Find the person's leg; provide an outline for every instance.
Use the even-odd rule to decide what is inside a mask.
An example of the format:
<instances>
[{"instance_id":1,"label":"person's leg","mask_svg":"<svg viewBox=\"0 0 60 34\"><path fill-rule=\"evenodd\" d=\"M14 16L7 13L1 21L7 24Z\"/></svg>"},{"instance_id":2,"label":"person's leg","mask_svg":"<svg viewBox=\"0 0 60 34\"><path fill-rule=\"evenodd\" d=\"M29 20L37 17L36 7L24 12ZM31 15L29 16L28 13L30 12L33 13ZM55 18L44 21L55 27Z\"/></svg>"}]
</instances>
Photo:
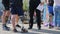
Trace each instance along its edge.
<instances>
[{"instance_id":1,"label":"person's leg","mask_svg":"<svg viewBox=\"0 0 60 34\"><path fill-rule=\"evenodd\" d=\"M54 13L55 17L54 15L55 19L55 27L57 27L57 17L58 19L57 15L58 17L57 13L58 15L57 10L54 6Z\"/></svg>"},{"instance_id":2,"label":"person's leg","mask_svg":"<svg viewBox=\"0 0 60 34\"><path fill-rule=\"evenodd\" d=\"M18 12L16 8L14 7L16 6L11 6L11 19L13 30L14 32L18 32L16 29L16 20L15 20L17 15L17 11Z\"/></svg>"},{"instance_id":3,"label":"person's leg","mask_svg":"<svg viewBox=\"0 0 60 34\"><path fill-rule=\"evenodd\" d=\"M10 15L10 10L7 10L6 12L6 16L9 17Z\"/></svg>"},{"instance_id":4,"label":"person's leg","mask_svg":"<svg viewBox=\"0 0 60 34\"><path fill-rule=\"evenodd\" d=\"M58 25L58 30L60 30L60 6L57 6L57 25L58 23L57 27Z\"/></svg>"},{"instance_id":5,"label":"person's leg","mask_svg":"<svg viewBox=\"0 0 60 34\"><path fill-rule=\"evenodd\" d=\"M4 9L2 17L3 29L5 30L9 30L9 27L6 26L6 23L8 19L9 18L6 18L10 16L7 14L9 11L9 5L5 4L3 4L5 8L5 11Z\"/></svg>"},{"instance_id":6,"label":"person's leg","mask_svg":"<svg viewBox=\"0 0 60 34\"><path fill-rule=\"evenodd\" d=\"M59 26L58 24L60 23L60 21L59 21L60 19L59 19L60 17L59 17L60 15L59 15L59 10L60 10L58 7L58 6L56 6L54 7L54 12L56 13L54 15L55 15L55 29L57 29L60 28L58 27ZM57 7L57 8L56 8Z\"/></svg>"},{"instance_id":7,"label":"person's leg","mask_svg":"<svg viewBox=\"0 0 60 34\"><path fill-rule=\"evenodd\" d=\"M30 6L29 17L30 15L29 27L28 29L32 29L33 25L33 19L34 11Z\"/></svg>"},{"instance_id":8,"label":"person's leg","mask_svg":"<svg viewBox=\"0 0 60 34\"><path fill-rule=\"evenodd\" d=\"M7 23L9 22L7 22L10 16L10 10L7 10L6 13L6 18L5 19Z\"/></svg>"},{"instance_id":9,"label":"person's leg","mask_svg":"<svg viewBox=\"0 0 60 34\"><path fill-rule=\"evenodd\" d=\"M39 31L41 28L41 11L40 11L36 9L36 12L37 24Z\"/></svg>"},{"instance_id":10,"label":"person's leg","mask_svg":"<svg viewBox=\"0 0 60 34\"><path fill-rule=\"evenodd\" d=\"M53 15L49 15L49 28L50 28L54 27L53 22Z\"/></svg>"},{"instance_id":11,"label":"person's leg","mask_svg":"<svg viewBox=\"0 0 60 34\"><path fill-rule=\"evenodd\" d=\"M57 19L58 23L58 27L60 27L60 12L58 10L58 21Z\"/></svg>"},{"instance_id":12,"label":"person's leg","mask_svg":"<svg viewBox=\"0 0 60 34\"><path fill-rule=\"evenodd\" d=\"M19 18L18 14L17 16L16 14L15 24L16 22L16 27L20 27L20 28L22 27L18 24Z\"/></svg>"},{"instance_id":13,"label":"person's leg","mask_svg":"<svg viewBox=\"0 0 60 34\"><path fill-rule=\"evenodd\" d=\"M5 10L2 15L2 23L5 24L6 24L5 20L6 12Z\"/></svg>"},{"instance_id":14,"label":"person's leg","mask_svg":"<svg viewBox=\"0 0 60 34\"><path fill-rule=\"evenodd\" d=\"M24 17L23 15L24 15L23 8L22 8L22 5L17 7L17 10L18 11L16 16L16 26L21 28L21 26L18 24L19 19L22 19L22 18L20 18L20 16ZM23 20L22 22L24 22ZM23 19L25 19L23 18Z\"/></svg>"},{"instance_id":15,"label":"person's leg","mask_svg":"<svg viewBox=\"0 0 60 34\"><path fill-rule=\"evenodd\" d=\"M6 21L8 18L6 19L7 14L6 16L6 11L5 9L2 15L2 19L3 27L4 30L10 30L8 26L7 28Z\"/></svg>"},{"instance_id":16,"label":"person's leg","mask_svg":"<svg viewBox=\"0 0 60 34\"><path fill-rule=\"evenodd\" d=\"M49 14L49 28L52 28L53 26L53 14L54 16L53 10L53 6L48 6Z\"/></svg>"},{"instance_id":17,"label":"person's leg","mask_svg":"<svg viewBox=\"0 0 60 34\"><path fill-rule=\"evenodd\" d=\"M18 24L19 17L20 16L16 15L16 20L15 18L16 24Z\"/></svg>"},{"instance_id":18,"label":"person's leg","mask_svg":"<svg viewBox=\"0 0 60 34\"><path fill-rule=\"evenodd\" d=\"M17 32L15 22L16 15L11 15L11 18L13 29L14 32Z\"/></svg>"}]
</instances>

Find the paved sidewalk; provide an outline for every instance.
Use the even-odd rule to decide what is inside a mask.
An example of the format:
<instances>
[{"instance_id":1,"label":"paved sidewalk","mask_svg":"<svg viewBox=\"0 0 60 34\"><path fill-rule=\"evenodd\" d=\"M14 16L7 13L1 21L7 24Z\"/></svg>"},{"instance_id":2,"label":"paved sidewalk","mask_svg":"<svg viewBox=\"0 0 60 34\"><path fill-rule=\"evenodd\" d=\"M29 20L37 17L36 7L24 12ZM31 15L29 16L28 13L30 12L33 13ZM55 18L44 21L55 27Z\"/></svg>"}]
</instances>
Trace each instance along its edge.
<instances>
[{"instance_id":1,"label":"paved sidewalk","mask_svg":"<svg viewBox=\"0 0 60 34\"><path fill-rule=\"evenodd\" d=\"M27 33L20 33L20 32L20 28L17 28L17 29L19 32L19 33L15 33L12 31L12 27L11 24L7 25L11 28L11 31L6 31L2 30L2 23L0 21L0 34L60 34L60 30L50 29L48 27L44 27L42 24L42 29L40 30L38 30L36 24L34 24L33 29L27 31L30 31ZM24 24L24 27L27 29L28 28L28 24ZM21 24L20 23L20 25L21 25Z\"/></svg>"}]
</instances>

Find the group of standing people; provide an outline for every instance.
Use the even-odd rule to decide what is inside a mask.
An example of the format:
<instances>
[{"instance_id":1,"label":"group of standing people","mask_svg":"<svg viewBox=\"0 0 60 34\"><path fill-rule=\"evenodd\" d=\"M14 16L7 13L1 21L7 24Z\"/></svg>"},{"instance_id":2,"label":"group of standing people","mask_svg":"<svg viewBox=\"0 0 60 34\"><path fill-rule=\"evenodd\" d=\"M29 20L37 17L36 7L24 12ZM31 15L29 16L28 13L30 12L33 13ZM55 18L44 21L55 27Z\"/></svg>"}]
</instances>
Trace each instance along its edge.
<instances>
[{"instance_id":1,"label":"group of standing people","mask_svg":"<svg viewBox=\"0 0 60 34\"><path fill-rule=\"evenodd\" d=\"M47 0L47 5L49 13L49 28L51 28L55 27L56 29L60 29L60 0ZM53 21L54 18L54 23Z\"/></svg>"},{"instance_id":2,"label":"group of standing people","mask_svg":"<svg viewBox=\"0 0 60 34\"><path fill-rule=\"evenodd\" d=\"M6 25L8 24L6 23L8 19L9 16L11 16L11 20L13 28L14 33L15 32L18 32L16 28L17 27L22 27L18 24L19 16L20 16L24 17L23 6L23 2L22 1L24 0L2 0L2 4L4 5L5 10L3 10L2 19L2 21L3 25L2 23L3 29L4 30L8 30L9 32L10 28ZM40 14L41 12L35 8L41 3L40 0L36 1L38 0L30 0L29 3L29 10L30 8L29 12L30 18L29 24L29 28L27 29L32 29L33 23L33 15L35 10L37 14L37 24L39 31L41 27L41 18ZM10 9L11 7L11 11ZM6 18L7 18L7 19L6 20ZM23 21L23 20L22 19L22 21Z\"/></svg>"},{"instance_id":3,"label":"group of standing people","mask_svg":"<svg viewBox=\"0 0 60 34\"><path fill-rule=\"evenodd\" d=\"M15 32L18 32L16 28L17 27L22 27L18 24L19 16L23 16L24 14L23 9L23 5L22 0L2 0L2 4L4 5L5 10L3 10L2 18L2 22L3 24L2 23L3 29L4 30L8 30L9 31L10 29L7 25L8 16L9 18L11 15L11 20L13 28L14 33ZM10 9L11 9L11 10L10 11ZM7 19L6 20L6 18L7 18Z\"/></svg>"},{"instance_id":4,"label":"group of standing people","mask_svg":"<svg viewBox=\"0 0 60 34\"><path fill-rule=\"evenodd\" d=\"M17 27L22 27L18 24L19 16L23 16L22 17L24 16L23 6L23 2L22 1L24 0L2 0L2 4L4 5L5 10L3 10L2 21L3 24L2 25L4 30L10 30L9 26L8 28L6 24L7 19L5 18L8 18L11 14L11 18L13 29L14 32L18 32L16 28ZM36 11L36 17L37 19L36 18L38 30L42 29L41 28L41 11L37 9L36 9L39 4L44 5L44 1L42 4L41 0L30 0L29 3L29 17L30 15L29 28L27 29L32 29L33 25L33 19L34 11ZM55 17L55 25L56 27L58 23L59 25L58 25L60 28L60 23L59 24L60 21L60 17L59 19L60 15L60 11L59 13L60 9L59 6L60 8L60 0L48 0L48 6L49 14L50 20L49 18L50 21L49 26L52 27L54 26L50 24L54 22L52 22L53 14ZM54 11L53 12L53 7L54 7ZM54 6L53 5L54 2ZM11 11L10 9L11 7ZM22 19L22 21L23 21L23 20Z\"/></svg>"}]
</instances>

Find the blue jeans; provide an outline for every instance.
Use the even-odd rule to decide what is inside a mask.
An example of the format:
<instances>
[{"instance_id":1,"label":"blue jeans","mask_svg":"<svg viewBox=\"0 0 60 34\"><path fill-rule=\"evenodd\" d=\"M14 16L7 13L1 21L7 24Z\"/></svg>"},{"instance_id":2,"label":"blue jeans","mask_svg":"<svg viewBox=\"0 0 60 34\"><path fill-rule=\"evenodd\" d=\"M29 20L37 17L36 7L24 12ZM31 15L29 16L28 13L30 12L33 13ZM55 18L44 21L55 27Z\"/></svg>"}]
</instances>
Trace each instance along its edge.
<instances>
[{"instance_id":1,"label":"blue jeans","mask_svg":"<svg viewBox=\"0 0 60 34\"><path fill-rule=\"evenodd\" d=\"M55 6L54 8L55 20L55 26L56 26L60 27L60 6Z\"/></svg>"}]
</instances>

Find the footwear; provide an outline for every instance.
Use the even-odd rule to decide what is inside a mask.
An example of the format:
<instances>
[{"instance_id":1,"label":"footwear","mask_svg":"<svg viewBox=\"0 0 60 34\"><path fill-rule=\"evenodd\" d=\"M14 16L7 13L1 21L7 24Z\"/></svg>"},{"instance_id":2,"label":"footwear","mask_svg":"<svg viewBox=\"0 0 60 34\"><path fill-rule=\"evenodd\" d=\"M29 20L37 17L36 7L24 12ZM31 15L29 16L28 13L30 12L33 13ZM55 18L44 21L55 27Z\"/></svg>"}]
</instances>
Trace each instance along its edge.
<instances>
[{"instance_id":1,"label":"footwear","mask_svg":"<svg viewBox=\"0 0 60 34\"><path fill-rule=\"evenodd\" d=\"M3 26L3 30L5 30L9 31L11 29L9 27L5 26Z\"/></svg>"},{"instance_id":2,"label":"footwear","mask_svg":"<svg viewBox=\"0 0 60 34\"><path fill-rule=\"evenodd\" d=\"M29 31L23 27L21 30L22 33L27 33Z\"/></svg>"},{"instance_id":3,"label":"footwear","mask_svg":"<svg viewBox=\"0 0 60 34\"><path fill-rule=\"evenodd\" d=\"M39 27L38 30L41 30L41 27Z\"/></svg>"},{"instance_id":4,"label":"footwear","mask_svg":"<svg viewBox=\"0 0 60 34\"><path fill-rule=\"evenodd\" d=\"M38 30L41 30L41 28L38 28Z\"/></svg>"},{"instance_id":5,"label":"footwear","mask_svg":"<svg viewBox=\"0 0 60 34\"><path fill-rule=\"evenodd\" d=\"M16 27L22 28L21 27L21 26L17 24Z\"/></svg>"},{"instance_id":6,"label":"footwear","mask_svg":"<svg viewBox=\"0 0 60 34\"><path fill-rule=\"evenodd\" d=\"M15 28L13 31L14 32L18 32Z\"/></svg>"},{"instance_id":7,"label":"footwear","mask_svg":"<svg viewBox=\"0 0 60 34\"><path fill-rule=\"evenodd\" d=\"M49 25L49 29L54 28L54 26L50 24Z\"/></svg>"},{"instance_id":8,"label":"footwear","mask_svg":"<svg viewBox=\"0 0 60 34\"><path fill-rule=\"evenodd\" d=\"M50 24L47 23L45 23L44 26L46 27Z\"/></svg>"},{"instance_id":9,"label":"footwear","mask_svg":"<svg viewBox=\"0 0 60 34\"><path fill-rule=\"evenodd\" d=\"M32 29L30 26L28 29Z\"/></svg>"}]
</instances>

